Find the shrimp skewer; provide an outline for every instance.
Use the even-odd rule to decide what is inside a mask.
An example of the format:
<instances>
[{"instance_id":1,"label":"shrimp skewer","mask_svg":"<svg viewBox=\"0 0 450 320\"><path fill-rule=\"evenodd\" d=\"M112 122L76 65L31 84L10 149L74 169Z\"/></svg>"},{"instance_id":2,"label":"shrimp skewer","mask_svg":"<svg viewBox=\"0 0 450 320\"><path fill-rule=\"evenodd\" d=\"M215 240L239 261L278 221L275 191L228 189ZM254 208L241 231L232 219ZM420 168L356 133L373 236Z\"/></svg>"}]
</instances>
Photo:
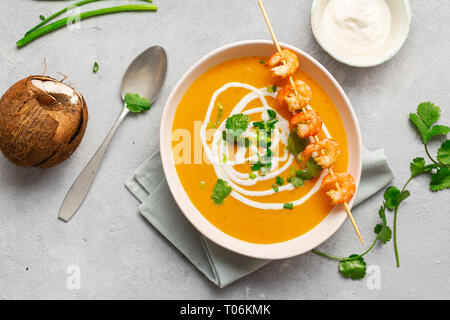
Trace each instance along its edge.
<instances>
[{"instance_id":1,"label":"shrimp skewer","mask_svg":"<svg viewBox=\"0 0 450 320\"><path fill-rule=\"evenodd\" d=\"M293 52L289 50L285 49L281 51L276 53L268 60L267 64L272 70L273 77L283 79L292 76L297 70L299 66L299 61L297 55Z\"/></svg>"},{"instance_id":2,"label":"shrimp skewer","mask_svg":"<svg viewBox=\"0 0 450 320\"><path fill-rule=\"evenodd\" d=\"M290 123L291 127L296 131L298 136L304 138L312 136L316 136L320 131L323 123L318 113L311 109L308 113L302 112L298 113L291 118Z\"/></svg>"},{"instance_id":3,"label":"shrimp skewer","mask_svg":"<svg viewBox=\"0 0 450 320\"><path fill-rule=\"evenodd\" d=\"M335 163L340 154L340 150L338 144L332 139L326 139L309 144L303 152L304 159L308 159L312 156L315 161L323 168L331 168Z\"/></svg>"},{"instance_id":4,"label":"shrimp skewer","mask_svg":"<svg viewBox=\"0 0 450 320\"><path fill-rule=\"evenodd\" d=\"M260 7L268 28L273 40L274 45L276 46L277 50L280 55L282 54L282 50L279 44L272 27L269 19L263 5L261 0L257 0ZM343 204L349 217L356 232L362 244L364 244L363 240L358 227L354 219L347 202L343 202ZM289 80L292 87L296 96L298 96L298 92L296 92L296 86L292 77L293 76L289 76ZM336 179L335 184L337 191L342 193L342 190L337 180ZM335 176L332 168L329 168L329 172L331 176ZM316 143L320 142L316 134L314 137ZM306 109L304 107L303 111L304 113Z\"/></svg>"},{"instance_id":5,"label":"shrimp skewer","mask_svg":"<svg viewBox=\"0 0 450 320\"><path fill-rule=\"evenodd\" d=\"M286 103L290 112L294 114L299 111L305 108L309 104L312 99L312 94L310 89L308 85L304 82L300 80L296 80L293 87L290 83L280 90L277 96L278 102L281 104Z\"/></svg>"}]
</instances>

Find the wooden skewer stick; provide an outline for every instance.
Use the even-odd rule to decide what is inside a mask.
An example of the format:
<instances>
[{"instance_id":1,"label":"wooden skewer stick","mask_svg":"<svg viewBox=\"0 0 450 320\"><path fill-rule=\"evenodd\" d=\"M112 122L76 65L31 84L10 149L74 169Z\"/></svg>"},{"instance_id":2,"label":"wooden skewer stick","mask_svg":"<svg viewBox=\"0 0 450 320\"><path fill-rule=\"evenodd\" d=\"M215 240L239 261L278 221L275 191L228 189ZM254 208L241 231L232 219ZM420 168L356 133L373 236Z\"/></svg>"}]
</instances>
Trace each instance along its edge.
<instances>
[{"instance_id":1,"label":"wooden skewer stick","mask_svg":"<svg viewBox=\"0 0 450 320\"><path fill-rule=\"evenodd\" d=\"M258 3L263 15L267 25L273 41L275 46L276 46L278 52L281 53L281 48L272 27L269 19L266 12L261 0L258 0ZM343 204L347 213L356 232L358 237L360 240L363 245L364 243L358 227L349 207L347 203ZM296 95L297 95L297 91L296 90L294 81L292 77L290 75L289 80ZM331 175L334 175L333 169L329 167L329 171ZM336 186L339 192L341 190L339 185L340 184L336 183ZM314 136L315 141L318 142L320 141L318 137Z\"/></svg>"}]
</instances>

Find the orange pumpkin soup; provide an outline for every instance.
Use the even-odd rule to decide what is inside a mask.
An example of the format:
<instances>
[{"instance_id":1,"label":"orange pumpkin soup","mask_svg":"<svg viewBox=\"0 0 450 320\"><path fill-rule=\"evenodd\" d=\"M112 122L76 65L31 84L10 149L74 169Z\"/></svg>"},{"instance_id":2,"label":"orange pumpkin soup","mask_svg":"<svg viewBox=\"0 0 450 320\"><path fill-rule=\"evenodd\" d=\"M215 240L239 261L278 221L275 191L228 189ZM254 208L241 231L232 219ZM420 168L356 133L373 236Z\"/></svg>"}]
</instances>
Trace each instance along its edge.
<instances>
[{"instance_id":1,"label":"orange pumpkin soup","mask_svg":"<svg viewBox=\"0 0 450 320\"><path fill-rule=\"evenodd\" d=\"M293 239L309 231L317 225L329 214L333 207L324 191L319 187L326 170L320 171L311 179L296 175L297 170L309 171L305 161L298 161L292 153L292 145L295 141L290 136L289 119L291 115L286 108L280 106L276 99L277 92L287 81L273 79L270 71L264 64L267 58L254 56L230 60L210 69L192 83L178 105L172 128L172 149L178 176L187 194L194 205L210 223L229 235L248 242L261 244L276 243ZM331 137L339 144L341 153L335 165L336 170L346 172L348 164L348 153L346 133L338 112L329 96L308 74L298 70L293 77L308 83L312 93L311 107L319 113L324 123L324 129L318 135L320 139ZM311 169L318 168L316 163Z\"/></svg>"}]
</instances>

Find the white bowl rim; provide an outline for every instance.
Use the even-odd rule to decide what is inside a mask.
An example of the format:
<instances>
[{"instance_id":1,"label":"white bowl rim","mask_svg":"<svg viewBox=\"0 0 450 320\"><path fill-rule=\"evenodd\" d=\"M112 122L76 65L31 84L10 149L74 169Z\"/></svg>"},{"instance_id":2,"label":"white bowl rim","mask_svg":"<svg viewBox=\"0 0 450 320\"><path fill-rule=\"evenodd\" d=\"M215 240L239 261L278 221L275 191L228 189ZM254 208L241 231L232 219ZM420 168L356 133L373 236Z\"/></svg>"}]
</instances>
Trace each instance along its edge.
<instances>
[{"instance_id":1,"label":"white bowl rim","mask_svg":"<svg viewBox=\"0 0 450 320\"><path fill-rule=\"evenodd\" d=\"M347 218L347 214L342 206L337 206L315 227L306 233L293 239L278 243L268 244L260 244L250 243L233 237L220 230L208 221L193 204L187 195L178 177L174 163L170 138L173 124L173 118L179 101L175 101L176 105L172 116L170 106L180 87L192 73L212 57L224 51L240 46L273 44L268 40L244 40L222 46L212 51L201 58L191 67L187 70L174 87L166 102L161 119L160 132L160 151L164 173L171 193L180 210L191 224L205 237L220 246L236 253L254 258L272 260L289 258L295 256L300 255L313 249L325 241L337 231ZM356 190L358 190L362 167L362 138L359 125L353 108L346 94L331 73L309 54L293 46L280 42L280 47L292 50L315 65L331 82L345 102L356 133L354 137L357 147L358 153L351 156L356 156L355 173ZM335 224L328 227L328 232L301 248L296 248L289 244L302 237L306 237L324 223L329 217L333 217ZM355 197L348 204L351 209L354 202ZM195 77L189 84L188 88L198 77L202 74ZM202 218L196 220L194 214ZM185 198L186 202L182 201L181 197Z\"/></svg>"},{"instance_id":2,"label":"white bowl rim","mask_svg":"<svg viewBox=\"0 0 450 320\"><path fill-rule=\"evenodd\" d=\"M404 33L401 41L399 41L397 45L392 47L390 51L379 59L374 61L370 63L355 63L351 61L340 56L326 45L319 36L317 26L315 27L314 17L316 13L319 3L326 0L313 0L311 10L310 16L310 20L311 30L316 40L322 49L326 52L332 57L336 60L344 64L354 67L359 67L363 68L374 67L382 64L392 59L400 50L403 46L407 39L410 31L412 18L410 5L409 0L401 0L407 17L407 21L406 30Z\"/></svg>"}]
</instances>

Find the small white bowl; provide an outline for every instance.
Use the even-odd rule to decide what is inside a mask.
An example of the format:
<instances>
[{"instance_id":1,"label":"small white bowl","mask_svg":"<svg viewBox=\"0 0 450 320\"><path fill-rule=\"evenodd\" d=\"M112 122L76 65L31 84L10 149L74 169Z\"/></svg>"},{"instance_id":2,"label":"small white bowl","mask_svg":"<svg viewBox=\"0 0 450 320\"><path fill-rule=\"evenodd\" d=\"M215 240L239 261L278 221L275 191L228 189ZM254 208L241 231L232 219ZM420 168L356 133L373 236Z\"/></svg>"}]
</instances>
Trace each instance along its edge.
<instances>
[{"instance_id":1,"label":"small white bowl","mask_svg":"<svg viewBox=\"0 0 450 320\"><path fill-rule=\"evenodd\" d=\"M348 58L344 58L329 46L325 38L321 36L321 33L319 32L322 21L324 11L329 0L314 0L312 4L311 15L311 28L315 38L319 44L327 53L338 61L345 64L356 67L370 67L379 65L389 60L400 50L407 38L410 29L411 19L411 10L408 0L386 0L391 12L392 21L390 34L387 40L387 44L383 53L369 61L363 62L352 61Z\"/></svg>"},{"instance_id":2,"label":"small white bowl","mask_svg":"<svg viewBox=\"0 0 450 320\"><path fill-rule=\"evenodd\" d=\"M284 242L271 244L254 244L233 237L220 230L208 221L193 204L186 193L177 175L173 157L171 135L175 113L181 99L193 82L207 70L221 63L234 58L258 55L259 56L271 56L276 50L272 42L267 40L248 40L227 45L213 51L202 58L189 69L178 82L172 91L165 105L160 128L160 150L164 172L171 192L181 211L197 230L210 240L227 249L251 257L265 259L283 259L305 253L318 246L336 232L348 216L343 206L336 206L322 222L310 231L296 238ZM353 176L358 187L360 179L362 166L362 140L358 123L354 112L349 100L341 87L330 73L316 60L301 50L289 45L281 43L281 47L289 49L297 53L301 62L301 68L318 82L326 91L335 104L343 122L346 131L348 143L349 160L348 171ZM353 205L353 198L348 205ZM214 205L211 201L212 211Z\"/></svg>"}]
</instances>

